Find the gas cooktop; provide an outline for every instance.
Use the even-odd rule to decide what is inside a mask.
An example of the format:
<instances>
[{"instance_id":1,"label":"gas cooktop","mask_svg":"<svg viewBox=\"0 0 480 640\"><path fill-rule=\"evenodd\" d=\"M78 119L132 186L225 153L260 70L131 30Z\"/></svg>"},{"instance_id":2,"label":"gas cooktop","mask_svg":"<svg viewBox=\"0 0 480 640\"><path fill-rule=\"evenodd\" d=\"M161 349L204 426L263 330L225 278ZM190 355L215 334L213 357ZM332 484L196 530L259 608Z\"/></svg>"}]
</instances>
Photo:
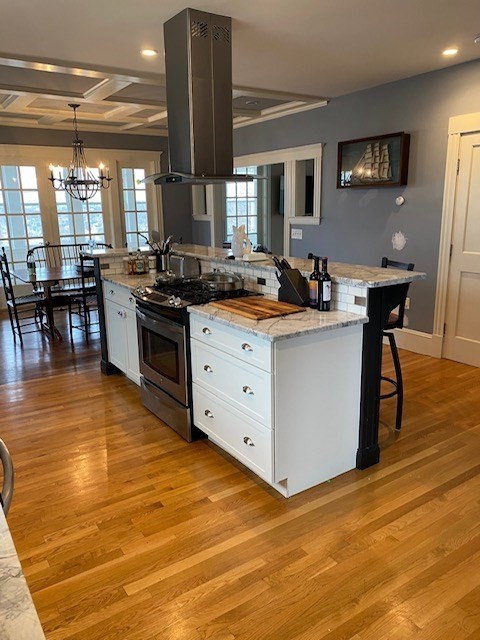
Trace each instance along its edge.
<instances>
[{"instance_id":1,"label":"gas cooktop","mask_svg":"<svg viewBox=\"0 0 480 640\"><path fill-rule=\"evenodd\" d=\"M243 289L224 291L218 291L212 290L208 284L198 279L187 279L166 284L158 283L153 286L139 287L133 292L135 297L139 300L163 307L184 308L192 304L204 304L216 300L244 297L257 295L261 294Z\"/></svg>"}]
</instances>

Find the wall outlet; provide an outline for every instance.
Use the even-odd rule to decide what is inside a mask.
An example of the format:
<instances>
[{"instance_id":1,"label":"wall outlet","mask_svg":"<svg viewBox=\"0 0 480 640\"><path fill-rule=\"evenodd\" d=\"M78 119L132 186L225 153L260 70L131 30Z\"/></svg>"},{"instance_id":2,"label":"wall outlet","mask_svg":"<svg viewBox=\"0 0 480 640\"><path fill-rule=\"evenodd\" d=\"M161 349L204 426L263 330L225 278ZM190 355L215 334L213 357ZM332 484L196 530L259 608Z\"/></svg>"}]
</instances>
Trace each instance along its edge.
<instances>
[{"instance_id":1,"label":"wall outlet","mask_svg":"<svg viewBox=\"0 0 480 640\"><path fill-rule=\"evenodd\" d=\"M291 239L295 239L302 240L303 234L303 230L300 228L291 228Z\"/></svg>"},{"instance_id":2,"label":"wall outlet","mask_svg":"<svg viewBox=\"0 0 480 640\"><path fill-rule=\"evenodd\" d=\"M410 309L410 299L408 296L406 299L405 305L405 309L408 310Z\"/></svg>"}]
</instances>

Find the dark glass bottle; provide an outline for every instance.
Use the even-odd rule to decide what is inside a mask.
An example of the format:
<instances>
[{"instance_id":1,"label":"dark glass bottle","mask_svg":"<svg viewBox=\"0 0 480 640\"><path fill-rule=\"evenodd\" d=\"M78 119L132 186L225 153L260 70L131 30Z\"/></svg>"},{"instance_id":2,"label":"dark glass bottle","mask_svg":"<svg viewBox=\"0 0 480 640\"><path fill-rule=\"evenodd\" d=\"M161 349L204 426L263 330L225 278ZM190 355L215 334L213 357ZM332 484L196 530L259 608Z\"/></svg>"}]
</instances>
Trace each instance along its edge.
<instances>
[{"instance_id":1,"label":"dark glass bottle","mask_svg":"<svg viewBox=\"0 0 480 640\"><path fill-rule=\"evenodd\" d=\"M314 309L318 308L318 294L320 273L319 268L319 262L320 258L318 256L314 256L314 271L310 274L309 283L309 306Z\"/></svg>"},{"instance_id":2,"label":"dark glass bottle","mask_svg":"<svg viewBox=\"0 0 480 640\"><path fill-rule=\"evenodd\" d=\"M327 268L328 258L322 258L322 269L319 275L318 288L318 310L323 311L330 311L331 295L331 278L328 273Z\"/></svg>"}]
</instances>

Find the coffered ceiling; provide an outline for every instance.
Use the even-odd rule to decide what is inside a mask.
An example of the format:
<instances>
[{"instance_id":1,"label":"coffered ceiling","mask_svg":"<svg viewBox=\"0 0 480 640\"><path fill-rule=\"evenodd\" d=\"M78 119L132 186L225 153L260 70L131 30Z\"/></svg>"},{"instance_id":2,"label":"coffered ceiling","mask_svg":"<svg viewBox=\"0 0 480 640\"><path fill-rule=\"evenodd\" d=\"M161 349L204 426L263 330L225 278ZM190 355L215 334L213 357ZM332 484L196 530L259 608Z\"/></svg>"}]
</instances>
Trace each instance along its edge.
<instances>
[{"instance_id":1,"label":"coffered ceiling","mask_svg":"<svg viewBox=\"0 0 480 640\"><path fill-rule=\"evenodd\" d=\"M480 57L480 44L474 44L473 36L480 31L480 0L394 0L344 0L340 3L336 0L244 0L240 3L229 0L206 0L188 3L192 7L231 16L233 20L234 127L326 103L324 99ZM0 61L0 125L70 129L72 114L67 103L79 103L78 119L81 129L165 136L167 123L164 83L163 23L187 6L182 0L116 0L92 1L16 0L2 3L2 31ZM158 49L159 56L147 60L139 54L143 47ZM449 60L440 53L451 45L459 48L458 56Z\"/></svg>"}]
</instances>

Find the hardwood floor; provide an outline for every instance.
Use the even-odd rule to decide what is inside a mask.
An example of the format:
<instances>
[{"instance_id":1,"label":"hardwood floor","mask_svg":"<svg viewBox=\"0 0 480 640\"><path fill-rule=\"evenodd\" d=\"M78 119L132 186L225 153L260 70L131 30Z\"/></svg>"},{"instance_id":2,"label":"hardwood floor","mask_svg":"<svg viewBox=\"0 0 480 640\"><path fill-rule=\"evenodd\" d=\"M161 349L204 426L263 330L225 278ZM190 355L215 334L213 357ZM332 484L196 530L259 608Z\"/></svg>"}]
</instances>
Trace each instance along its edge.
<instances>
[{"instance_id":1,"label":"hardwood floor","mask_svg":"<svg viewBox=\"0 0 480 640\"><path fill-rule=\"evenodd\" d=\"M354 471L286 500L206 440L188 445L141 406L137 387L122 376L104 377L99 370L98 342L87 350L79 334L73 356L69 342L42 345L42 336L27 336L25 350L13 347L8 325L0 323L2 353L0 435L11 449L18 476L9 524L48 640L440 640L480 639L480 369L401 351L406 391L403 433L394 434L394 400L382 401L382 462L366 471Z\"/></svg>"}]
</instances>

